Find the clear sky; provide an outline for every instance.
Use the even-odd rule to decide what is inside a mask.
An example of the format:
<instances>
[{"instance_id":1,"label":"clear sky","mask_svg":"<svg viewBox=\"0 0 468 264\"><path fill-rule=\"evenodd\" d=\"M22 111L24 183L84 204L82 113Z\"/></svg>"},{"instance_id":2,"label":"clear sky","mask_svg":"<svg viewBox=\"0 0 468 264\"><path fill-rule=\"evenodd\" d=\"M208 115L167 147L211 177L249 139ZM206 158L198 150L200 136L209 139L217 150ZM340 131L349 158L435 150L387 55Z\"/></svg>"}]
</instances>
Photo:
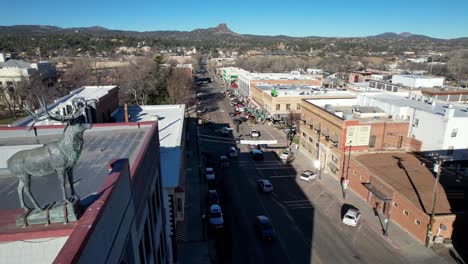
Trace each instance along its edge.
<instances>
[{"instance_id":1,"label":"clear sky","mask_svg":"<svg viewBox=\"0 0 468 264\"><path fill-rule=\"evenodd\" d=\"M234 1L218 0L127 0L13 0L0 0L3 11L0 17L0 25L50 25L62 27L85 27L98 25L111 29L146 31L155 30L181 30L188 31L198 28L214 27L220 23L226 23L233 31L242 34L305 36L333 36L340 37L376 35L385 32L408 32L442 38L468 37L468 0L337 0L238 0Z\"/></svg>"}]
</instances>

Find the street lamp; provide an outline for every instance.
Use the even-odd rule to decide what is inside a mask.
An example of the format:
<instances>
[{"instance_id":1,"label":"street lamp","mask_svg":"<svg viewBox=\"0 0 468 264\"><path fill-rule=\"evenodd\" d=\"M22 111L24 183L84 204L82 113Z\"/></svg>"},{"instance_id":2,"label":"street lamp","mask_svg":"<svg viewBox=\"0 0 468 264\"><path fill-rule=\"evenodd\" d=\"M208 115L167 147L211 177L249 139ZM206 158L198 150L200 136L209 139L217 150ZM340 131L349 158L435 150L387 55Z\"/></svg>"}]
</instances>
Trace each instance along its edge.
<instances>
[{"instance_id":1,"label":"street lamp","mask_svg":"<svg viewBox=\"0 0 468 264\"><path fill-rule=\"evenodd\" d=\"M320 159L319 161L318 159L314 161L314 166L316 169L316 174L318 174L318 178L321 179L321 172L320 163Z\"/></svg>"}]
</instances>

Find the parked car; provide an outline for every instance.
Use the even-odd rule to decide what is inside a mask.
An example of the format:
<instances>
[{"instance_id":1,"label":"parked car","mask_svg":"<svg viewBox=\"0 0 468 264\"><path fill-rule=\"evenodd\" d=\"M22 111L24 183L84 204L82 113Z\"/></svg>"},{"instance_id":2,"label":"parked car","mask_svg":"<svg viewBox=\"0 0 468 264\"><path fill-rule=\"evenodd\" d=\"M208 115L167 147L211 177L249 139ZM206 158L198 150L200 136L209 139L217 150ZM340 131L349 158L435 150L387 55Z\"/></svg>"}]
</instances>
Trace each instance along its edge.
<instances>
[{"instance_id":1,"label":"parked car","mask_svg":"<svg viewBox=\"0 0 468 264\"><path fill-rule=\"evenodd\" d=\"M232 129L228 127L222 127L221 132L221 133L223 136L227 136L231 133L230 132Z\"/></svg>"},{"instance_id":2,"label":"parked car","mask_svg":"<svg viewBox=\"0 0 468 264\"><path fill-rule=\"evenodd\" d=\"M307 170L303 172L300 177L301 180L308 181L315 179L317 176L317 174L309 170Z\"/></svg>"},{"instance_id":3,"label":"parked car","mask_svg":"<svg viewBox=\"0 0 468 264\"><path fill-rule=\"evenodd\" d=\"M229 157L234 158L234 157L238 157L238 153L236 148L234 147L230 147L228 153L229 153Z\"/></svg>"},{"instance_id":4,"label":"parked car","mask_svg":"<svg viewBox=\"0 0 468 264\"><path fill-rule=\"evenodd\" d=\"M223 168L229 167L230 163L229 165L229 161L227 157L228 156L222 155L219 159L220 167Z\"/></svg>"},{"instance_id":5,"label":"parked car","mask_svg":"<svg viewBox=\"0 0 468 264\"><path fill-rule=\"evenodd\" d=\"M253 159L254 160L258 161L262 161L264 158L263 151L262 151L258 149L251 149L251 155Z\"/></svg>"},{"instance_id":6,"label":"parked car","mask_svg":"<svg viewBox=\"0 0 468 264\"><path fill-rule=\"evenodd\" d=\"M221 207L217 204L214 204L210 206L209 221L210 225L215 228L222 228L224 223L223 217L222 215L222 211Z\"/></svg>"},{"instance_id":7,"label":"parked car","mask_svg":"<svg viewBox=\"0 0 468 264\"><path fill-rule=\"evenodd\" d=\"M361 214L358 209L350 208L346 213L343 218L343 223L347 225L354 226L356 226L359 221L360 217L361 219Z\"/></svg>"},{"instance_id":8,"label":"parked car","mask_svg":"<svg viewBox=\"0 0 468 264\"><path fill-rule=\"evenodd\" d=\"M255 224L257 231L262 239L263 240L272 240L274 239L276 234L272 225L268 217L261 215L256 217L256 224Z\"/></svg>"},{"instance_id":9,"label":"parked car","mask_svg":"<svg viewBox=\"0 0 468 264\"><path fill-rule=\"evenodd\" d=\"M232 102L230 104L231 107L235 107L236 104Z\"/></svg>"},{"instance_id":10,"label":"parked car","mask_svg":"<svg viewBox=\"0 0 468 264\"><path fill-rule=\"evenodd\" d=\"M274 191L273 190L273 186L269 180L265 179L262 179L258 180L258 186L261 191L266 193Z\"/></svg>"},{"instance_id":11,"label":"parked car","mask_svg":"<svg viewBox=\"0 0 468 264\"><path fill-rule=\"evenodd\" d=\"M213 168L211 167L207 167L206 170L206 179L209 180L215 180L215 173Z\"/></svg>"},{"instance_id":12,"label":"parked car","mask_svg":"<svg viewBox=\"0 0 468 264\"><path fill-rule=\"evenodd\" d=\"M207 109L205 108L201 109L199 109L198 108L197 113L203 113L207 112Z\"/></svg>"},{"instance_id":13,"label":"parked car","mask_svg":"<svg viewBox=\"0 0 468 264\"><path fill-rule=\"evenodd\" d=\"M231 112L228 114L232 117L236 116L236 113Z\"/></svg>"},{"instance_id":14,"label":"parked car","mask_svg":"<svg viewBox=\"0 0 468 264\"><path fill-rule=\"evenodd\" d=\"M280 154L280 159L283 160L287 160L291 154L289 151L286 150L284 151Z\"/></svg>"},{"instance_id":15,"label":"parked car","mask_svg":"<svg viewBox=\"0 0 468 264\"><path fill-rule=\"evenodd\" d=\"M260 137L260 132L256 130L251 130L250 135L251 137L256 138Z\"/></svg>"},{"instance_id":16,"label":"parked car","mask_svg":"<svg viewBox=\"0 0 468 264\"><path fill-rule=\"evenodd\" d=\"M208 193L208 201L209 205L218 204L219 204L219 198L218 194L216 190L209 190Z\"/></svg>"}]
</instances>

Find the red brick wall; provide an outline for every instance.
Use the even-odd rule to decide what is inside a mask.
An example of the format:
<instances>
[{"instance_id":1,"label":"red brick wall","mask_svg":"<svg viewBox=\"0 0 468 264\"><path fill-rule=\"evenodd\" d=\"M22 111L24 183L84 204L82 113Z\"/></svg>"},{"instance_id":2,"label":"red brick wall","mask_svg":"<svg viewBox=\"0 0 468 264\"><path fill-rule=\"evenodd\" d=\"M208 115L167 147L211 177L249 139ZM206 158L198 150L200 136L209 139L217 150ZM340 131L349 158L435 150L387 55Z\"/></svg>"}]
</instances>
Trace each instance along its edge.
<instances>
[{"instance_id":1,"label":"red brick wall","mask_svg":"<svg viewBox=\"0 0 468 264\"><path fill-rule=\"evenodd\" d=\"M392 149L396 149L398 146L399 137L403 137L402 148L409 148L410 140L407 136L408 132L409 124L408 122L394 123L396 122L383 122L381 123L375 123L371 124L371 136L375 135L376 137L375 145L374 150Z\"/></svg>"},{"instance_id":2,"label":"red brick wall","mask_svg":"<svg viewBox=\"0 0 468 264\"><path fill-rule=\"evenodd\" d=\"M399 194L395 193L390 213L390 218L397 223L415 237L421 242L424 243L425 241L427 230L427 225L429 221L429 216L425 213L416 207L405 198ZM404 211L408 212L408 215L405 215ZM419 219L419 225L415 222Z\"/></svg>"},{"instance_id":3,"label":"red brick wall","mask_svg":"<svg viewBox=\"0 0 468 264\"><path fill-rule=\"evenodd\" d=\"M97 123L106 123L111 121L110 116L111 113L118 109L119 104L118 89L117 87L111 90L110 90L108 94L100 98L96 106L96 113Z\"/></svg>"}]
</instances>

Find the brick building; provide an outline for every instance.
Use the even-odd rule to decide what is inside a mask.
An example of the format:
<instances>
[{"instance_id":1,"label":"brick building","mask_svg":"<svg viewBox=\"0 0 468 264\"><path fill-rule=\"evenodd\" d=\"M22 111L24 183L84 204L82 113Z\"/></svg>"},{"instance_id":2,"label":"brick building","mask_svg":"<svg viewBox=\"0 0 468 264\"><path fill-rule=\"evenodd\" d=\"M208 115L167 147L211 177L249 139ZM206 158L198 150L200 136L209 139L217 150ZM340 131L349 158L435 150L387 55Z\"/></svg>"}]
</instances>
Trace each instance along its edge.
<instances>
[{"instance_id":1,"label":"brick building","mask_svg":"<svg viewBox=\"0 0 468 264\"><path fill-rule=\"evenodd\" d=\"M324 172L329 172L339 178L343 170L343 165L344 153L350 151L377 151L408 150L411 146L411 141L407 136L409 125L408 121L404 120L395 120L389 117L383 110L376 107L365 107L357 105L355 97L346 99L311 99L303 100L301 105L300 144L305 151L311 158L320 161L320 170Z\"/></svg>"},{"instance_id":2,"label":"brick building","mask_svg":"<svg viewBox=\"0 0 468 264\"><path fill-rule=\"evenodd\" d=\"M354 191L382 214L391 219L424 244L426 238L428 225L432 208L433 191L435 180L433 173L419 160L413 154L400 152L392 152L388 153L351 153L351 161L348 168L349 157L347 154L342 166L346 168L343 173L343 178L348 179L348 187ZM456 216L453 211L443 187L438 184L433 227L432 232L432 241L436 237L444 239L451 239Z\"/></svg>"}]
</instances>

